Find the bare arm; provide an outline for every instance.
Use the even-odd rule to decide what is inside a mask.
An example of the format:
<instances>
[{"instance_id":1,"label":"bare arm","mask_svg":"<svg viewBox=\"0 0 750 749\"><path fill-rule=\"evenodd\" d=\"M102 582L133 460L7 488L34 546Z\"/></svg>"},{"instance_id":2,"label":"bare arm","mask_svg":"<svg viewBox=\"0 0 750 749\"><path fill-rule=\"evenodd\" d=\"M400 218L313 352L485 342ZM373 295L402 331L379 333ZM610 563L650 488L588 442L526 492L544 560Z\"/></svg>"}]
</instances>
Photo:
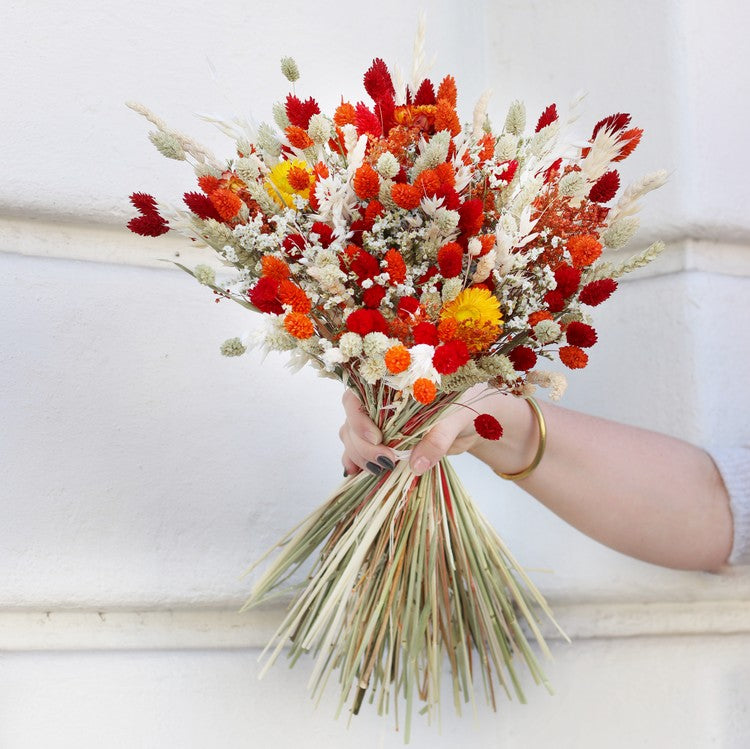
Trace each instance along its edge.
<instances>
[{"instance_id":1,"label":"bare arm","mask_svg":"<svg viewBox=\"0 0 750 749\"><path fill-rule=\"evenodd\" d=\"M704 450L678 439L543 403L541 407L548 425L547 448L539 467L519 485L568 523L598 541L635 558L673 568L716 571L724 565L731 551L733 524L728 495L714 463ZM482 399L476 409L495 415L504 427L504 436L497 443L477 438L472 425L475 412L461 408L438 424L414 449L410 461L414 472L422 473L445 454L468 451L498 472L516 472L529 464L537 448L538 436L536 421L524 400L495 392ZM393 459L392 451L379 444L380 434L361 409L353 393L343 398L348 418L340 433L345 446L344 465L350 473L382 456Z\"/></svg>"}]
</instances>

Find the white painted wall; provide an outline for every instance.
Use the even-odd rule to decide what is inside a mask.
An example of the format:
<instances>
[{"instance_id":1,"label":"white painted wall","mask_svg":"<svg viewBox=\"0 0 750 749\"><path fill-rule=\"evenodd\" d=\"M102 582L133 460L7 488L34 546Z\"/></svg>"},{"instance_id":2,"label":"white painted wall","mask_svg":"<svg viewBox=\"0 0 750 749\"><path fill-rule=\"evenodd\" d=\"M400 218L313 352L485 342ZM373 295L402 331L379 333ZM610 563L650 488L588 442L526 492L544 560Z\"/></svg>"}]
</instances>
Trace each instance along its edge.
<instances>
[{"instance_id":1,"label":"white painted wall","mask_svg":"<svg viewBox=\"0 0 750 749\"><path fill-rule=\"evenodd\" d=\"M181 3L180 7L84 0L72 7L31 0L7 5L1 29L3 127L0 142L0 497L0 747L206 747L399 745L388 724L364 714L348 732L324 704L316 714L304 694L305 663L290 673L282 666L257 683L255 658L275 613L233 616L250 587L240 572L293 522L315 506L339 479L340 388L307 372L290 376L282 358L225 360L218 353L219 342L257 324L243 309L222 302L158 259L177 253L195 263L195 252L173 239L143 240L123 231L129 192L142 189L173 200L191 184L185 165L162 159L146 140L147 125L122 104L136 98L222 153L224 139L191 112L246 113L268 120L271 102L287 93L277 65L282 54L294 54L304 74L298 90L331 109L340 94L361 92L361 74L376 54L409 68L418 4L387 1L350 11L344 3ZM499 121L512 98L525 98L531 117L554 99L562 106L580 87L590 91L580 133L602 116L626 108L647 133L623 171L629 179L662 166L673 172L671 183L645 201L643 241L659 235L671 240L667 256L596 311L601 335L588 369L571 377L567 405L712 445L746 439L750 245L744 140L748 59L743 36L750 13L743 2L508 2L429 4L428 44L438 55L435 74L455 73L465 117L486 86L496 92L490 114ZM457 460L465 483L556 607L575 644L556 643L549 673L558 695L530 690L530 706L502 705L498 717L481 710L476 723L444 713L442 736L420 727L413 746L452 746L460 739L482 746L527 747L745 747L749 734L750 577L740 569L721 575L672 572L631 560L588 540L466 456ZM229 100L211 78L206 58L211 60Z\"/></svg>"}]
</instances>

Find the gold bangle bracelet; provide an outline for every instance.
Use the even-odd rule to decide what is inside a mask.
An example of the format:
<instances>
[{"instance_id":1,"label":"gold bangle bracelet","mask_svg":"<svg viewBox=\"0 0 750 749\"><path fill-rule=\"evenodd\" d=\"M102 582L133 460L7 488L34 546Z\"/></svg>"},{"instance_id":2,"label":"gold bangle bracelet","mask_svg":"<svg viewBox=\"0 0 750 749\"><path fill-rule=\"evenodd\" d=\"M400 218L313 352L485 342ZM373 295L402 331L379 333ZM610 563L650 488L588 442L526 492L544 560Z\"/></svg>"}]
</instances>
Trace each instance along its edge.
<instances>
[{"instance_id":1,"label":"gold bangle bracelet","mask_svg":"<svg viewBox=\"0 0 750 749\"><path fill-rule=\"evenodd\" d=\"M524 469L515 473L505 473L495 470L494 472L503 479L517 481L528 477L539 464L545 451L547 434L546 423L541 409L533 397L528 396L526 399L536 418L539 431L539 440L536 453L530 464Z\"/></svg>"}]
</instances>

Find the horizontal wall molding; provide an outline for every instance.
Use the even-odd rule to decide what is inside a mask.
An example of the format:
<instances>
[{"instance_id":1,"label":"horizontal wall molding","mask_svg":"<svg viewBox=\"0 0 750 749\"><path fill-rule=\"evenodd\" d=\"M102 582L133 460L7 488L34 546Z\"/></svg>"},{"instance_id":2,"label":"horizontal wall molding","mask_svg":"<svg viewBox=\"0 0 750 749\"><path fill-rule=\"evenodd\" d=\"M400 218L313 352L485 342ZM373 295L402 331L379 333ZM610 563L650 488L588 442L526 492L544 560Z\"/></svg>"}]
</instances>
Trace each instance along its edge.
<instances>
[{"instance_id":1,"label":"horizontal wall molding","mask_svg":"<svg viewBox=\"0 0 750 749\"><path fill-rule=\"evenodd\" d=\"M0 611L0 651L165 650L205 650L235 648L263 648L283 618L283 605L241 613L229 608L192 608L161 610L53 610L49 611L11 610ZM750 635L750 600L720 600L682 603L677 602L552 604L556 620L572 641L642 637L710 636L740 634ZM544 636L551 640L560 640L561 636L550 622L543 622Z\"/></svg>"},{"instance_id":2,"label":"horizontal wall molding","mask_svg":"<svg viewBox=\"0 0 750 749\"><path fill-rule=\"evenodd\" d=\"M36 256L176 269L169 261L174 260L190 266L201 262L221 267L212 250L195 246L186 238L173 232L157 238L144 238L127 231L123 225L76 220L72 217L32 216L20 215L0 217L0 252ZM635 273L632 277L654 276L693 270L750 277L750 232L742 233L735 230L717 231L706 237L706 230L698 227L681 230L672 229L662 234L668 248L662 259ZM641 249L644 245L633 245L612 255L614 259L625 258ZM654 239L650 236L642 241Z\"/></svg>"}]
</instances>

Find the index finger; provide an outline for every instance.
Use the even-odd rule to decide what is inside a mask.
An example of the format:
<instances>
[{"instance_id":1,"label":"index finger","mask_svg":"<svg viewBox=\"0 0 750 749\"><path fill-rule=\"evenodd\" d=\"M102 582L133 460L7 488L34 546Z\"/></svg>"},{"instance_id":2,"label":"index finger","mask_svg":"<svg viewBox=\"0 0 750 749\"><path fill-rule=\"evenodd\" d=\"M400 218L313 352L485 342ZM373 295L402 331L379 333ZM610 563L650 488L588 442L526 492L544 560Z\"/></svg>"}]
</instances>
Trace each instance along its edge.
<instances>
[{"instance_id":1,"label":"index finger","mask_svg":"<svg viewBox=\"0 0 750 749\"><path fill-rule=\"evenodd\" d=\"M342 397L342 401L345 411L348 423L353 432L362 439L371 444L376 445L382 443L382 434L375 424L368 416L360 399L351 389L347 389Z\"/></svg>"}]
</instances>

